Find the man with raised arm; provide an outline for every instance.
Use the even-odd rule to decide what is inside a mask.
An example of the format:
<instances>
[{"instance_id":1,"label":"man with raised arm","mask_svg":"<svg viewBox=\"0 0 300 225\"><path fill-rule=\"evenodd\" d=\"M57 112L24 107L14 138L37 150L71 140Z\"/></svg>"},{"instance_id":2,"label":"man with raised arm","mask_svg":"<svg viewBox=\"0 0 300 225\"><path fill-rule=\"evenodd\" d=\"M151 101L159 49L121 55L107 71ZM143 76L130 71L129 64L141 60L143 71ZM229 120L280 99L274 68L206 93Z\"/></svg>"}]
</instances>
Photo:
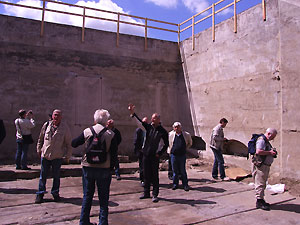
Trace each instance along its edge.
<instances>
[{"instance_id":1,"label":"man with raised arm","mask_svg":"<svg viewBox=\"0 0 300 225\"><path fill-rule=\"evenodd\" d=\"M150 188L151 182L153 185L152 202L158 202L159 186L159 158L167 149L169 144L168 137L168 133L162 126L160 120L160 115L157 113L153 113L150 124L144 122L136 115L135 111L135 107L133 104L129 104L128 109L130 112L131 117L136 117L138 121L140 121L144 127L146 131L146 137L145 142L143 148L143 155L144 177L144 192L140 199L150 198ZM160 140L164 141L162 147L160 147Z\"/></svg>"}]
</instances>

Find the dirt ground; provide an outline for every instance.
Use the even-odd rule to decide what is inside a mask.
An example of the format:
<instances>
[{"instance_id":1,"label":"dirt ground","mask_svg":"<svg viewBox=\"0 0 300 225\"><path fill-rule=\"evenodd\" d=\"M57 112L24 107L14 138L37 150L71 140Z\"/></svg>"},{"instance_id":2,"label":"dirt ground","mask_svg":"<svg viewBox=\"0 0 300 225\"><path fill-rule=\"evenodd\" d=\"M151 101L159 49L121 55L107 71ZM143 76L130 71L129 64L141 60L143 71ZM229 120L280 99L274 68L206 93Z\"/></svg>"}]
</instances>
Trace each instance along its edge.
<instances>
[{"instance_id":1,"label":"dirt ground","mask_svg":"<svg viewBox=\"0 0 300 225\"><path fill-rule=\"evenodd\" d=\"M268 181L268 183L272 185L281 183L286 185L285 186L285 191L287 191L292 195L296 197L300 197L300 180L295 180L288 178L281 178L279 177L275 174L270 174ZM199 169L200 167L200 170L209 172L212 168L212 163L207 162L206 160L200 159L187 159L187 166L190 168L195 168ZM249 183L253 182L253 179L250 173L249 176L245 176L244 178L239 179L239 182ZM236 167L235 166L227 164L226 164L225 168L227 169L232 168Z\"/></svg>"}]
</instances>

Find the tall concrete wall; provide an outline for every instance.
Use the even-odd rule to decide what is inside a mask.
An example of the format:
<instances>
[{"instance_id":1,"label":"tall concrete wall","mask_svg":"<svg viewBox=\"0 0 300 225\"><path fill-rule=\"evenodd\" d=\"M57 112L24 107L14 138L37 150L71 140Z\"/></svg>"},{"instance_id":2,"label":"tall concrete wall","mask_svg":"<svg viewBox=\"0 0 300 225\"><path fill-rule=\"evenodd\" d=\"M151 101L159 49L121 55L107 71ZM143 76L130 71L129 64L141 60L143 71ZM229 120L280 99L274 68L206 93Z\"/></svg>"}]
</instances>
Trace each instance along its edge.
<instances>
[{"instance_id":1,"label":"tall concrete wall","mask_svg":"<svg viewBox=\"0 0 300 225\"><path fill-rule=\"evenodd\" d=\"M0 159L2 163L7 163L13 160L15 152L15 132L14 121L20 108L32 109L35 115L37 126L33 130L33 137L37 139L42 123L48 119L47 114L56 108L63 109L63 118L70 126L73 137L79 135L82 130L93 123L93 114L96 109L101 108L108 109L123 137L119 150L120 154L133 156L133 138L137 123L129 117L127 106L130 102L136 104L137 115L150 117L153 112L159 112L164 126L170 131L173 121L182 121L187 130L192 130L192 126L184 80L177 43L148 39L148 50L144 52L144 38L126 35L120 35L120 46L116 48L116 34L108 32L89 29L85 29L85 42L81 43L81 29L77 27L46 23L44 36L40 38L40 22L1 15L0 20L0 75L1 79L0 88L0 101L1 109L0 116L4 121L8 135L0 147ZM29 153L29 160L38 161L33 144ZM74 149L74 154L80 151Z\"/></svg>"},{"instance_id":2,"label":"tall concrete wall","mask_svg":"<svg viewBox=\"0 0 300 225\"><path fill-rule=\"evenodd\" d=\"M230 121L225 130L225 135L230 139L236 139L247 145L252 133L259 133L264 132L266 128L271 127L278 129L279 133L272 145L279 150L279 156L272 167L272 172L277 172L286 177L300 178L299 161L299 142L300 138L299 123L300 118L299 114L300 108L298 103L300 95L299 88L300 83L299 76L300 67L299 63L300 57L300 24L299 3L289 0L268 0L267 5L267 21L262 20L262 6L258 5L238 15L238 24L237 33L233 33L233 18L216 25L216 40L212 43L211 28L196 35L195 42L195 49L192 51L192 38L184 41L180 45L182 61L186 82L188 86L190 103L195 133L203 137L208 144L212 128L219 122L220 118L225 117ZM243 158L228 156L224 161L236 164L250 170L251 162ZM212 151L206 151L205 157L212 158Z\"/></svg>"}]
</instances>

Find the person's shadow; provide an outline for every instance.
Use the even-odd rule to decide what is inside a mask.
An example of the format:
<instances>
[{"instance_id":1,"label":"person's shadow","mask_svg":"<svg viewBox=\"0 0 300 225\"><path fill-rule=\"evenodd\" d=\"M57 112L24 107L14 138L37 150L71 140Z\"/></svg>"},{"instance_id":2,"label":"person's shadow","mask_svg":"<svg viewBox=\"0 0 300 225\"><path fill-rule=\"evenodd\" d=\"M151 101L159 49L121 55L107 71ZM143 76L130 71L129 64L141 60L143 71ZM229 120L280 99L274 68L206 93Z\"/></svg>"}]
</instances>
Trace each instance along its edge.
<instances>
[{"instance_id":1,"label":"person's shadow","mask_svg":"<svg viewBox=\"0 0 300 225\"><path fill-rule=\"evenodd\" d=\"M300 213L300 205L291 203L282 204L278 203L271 205L271 210L276 210L287 211L291 212Z\"/></svg>"},{"instance_id":2,"label":"person's shadow","mask_svg":"<svg viewBox=\"0 0 300 225\"><path fill-rule=\"evenodd\" d=\"M81 206L82 204L82 200L84 199L80 198L74 197L67 198L69 197L61 197L61 201L58 203L69 203L75 205ZM94 196L92 204L92 206L99 206L99 202L98 197ZM119 204L115 202L111 201L109 201L108 205L111 207L115 207L119 206ZM51 199L45 199L45 202L50 202L54 200Z\"/></svg>"},{"instance_id":3,"label":"person's shadow","mask_svg":"<svg viewBox=\"0 0 300 225\"><path fill-rule=\"evenodd\" d=\"M0 188L0 192L7 194L35 194L37 190L36 189L32 189L18 188Z\"/></svg>"}]
</instances>

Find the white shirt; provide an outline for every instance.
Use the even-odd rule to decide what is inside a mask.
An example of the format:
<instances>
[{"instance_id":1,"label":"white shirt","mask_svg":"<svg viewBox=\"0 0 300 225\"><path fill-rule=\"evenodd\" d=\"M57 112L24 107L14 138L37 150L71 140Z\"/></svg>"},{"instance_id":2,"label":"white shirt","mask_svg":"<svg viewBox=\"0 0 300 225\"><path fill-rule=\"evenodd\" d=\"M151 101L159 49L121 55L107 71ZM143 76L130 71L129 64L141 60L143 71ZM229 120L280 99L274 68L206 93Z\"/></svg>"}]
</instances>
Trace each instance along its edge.
<instances>
[{"instance_id":1,"label":"white shirt","mask_svg":"<svg viewBox=\"0 0 300 225\"><path fill-rule=\"evenodd\" d=\"M33 118L29 119L25 118L26 119L18 118L15 120L16 131L16 135L17 139L22 139L22 135L30 135L31 133L31 129L35 127L35 122Z\"/></svg>"}]
</instances>

